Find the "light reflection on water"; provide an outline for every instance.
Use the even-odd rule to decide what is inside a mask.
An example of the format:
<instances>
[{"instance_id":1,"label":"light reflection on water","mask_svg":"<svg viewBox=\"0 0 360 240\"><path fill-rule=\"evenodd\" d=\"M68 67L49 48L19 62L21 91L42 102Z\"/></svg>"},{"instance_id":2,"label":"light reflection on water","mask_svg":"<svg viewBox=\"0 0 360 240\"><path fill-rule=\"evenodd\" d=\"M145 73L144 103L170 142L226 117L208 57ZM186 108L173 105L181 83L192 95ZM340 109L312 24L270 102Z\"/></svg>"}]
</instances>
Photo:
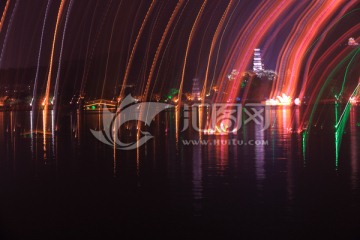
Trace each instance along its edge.
<instances>
[{"instance_id":1,"label":"light reflection on water","mask_svg":"<svg viewBox=\"0 0 360 240\"><path fill-rule=\"evenodd\" d=\"M185 150L190 150L193 162L193 176L199 180L202 173L201 169L205 167L211 169L210 174L215 174L219 176L225 176L231 163L236 169L240 161L229 161L229 154L234 159L245 159L251 156L255 161L255 173L259 189L261 189L266 175L265 165L276 160L287 161L290 169L293 160L302 158L301 139L300 134L293 133L299 126L301 114L299 109L283 108L270 110L272 127L262 132L261 125L255 124L244 125L238 134L220 135L203 135L191 129L180 133L176 128L179 117L176 111L157 116L154 120L150 129L155 138L129 155L136 153L137 172L140 170L140 159L150 147L152 156L146 156L153 159L163 155L165 149L173 149L175 157ZM89 133L89 129L98 130L102 128L101 120L102 116L100 112L88 112L76 111L63 117L67 122L61 122L60 132L56 132L54 111L49 111L48 116L44 116L44 111L36 112L0 112L0 129L1 135L0 139L1 151L8 157L17 154L17 147L21 147L22 151L30 149L32 159L47 161L48 160L56 160L56 147L59 136L62 138L70 136L68 145L82 147L82 141L95 143L94 148L98 147L105 148L101 143L96 141ZM358 155L359 127L357 114L360 109L352 108L348 125L349 134L345 133L345 142L349 142L351 146L342 146L344 155L347 149L351 156L351 176L354 189L358 181ZM136 132L130 125L120 132L124 139L136 140ZM206 146L187 146L183 144L182 140L205 140L211 143ZM116 159L121 160L123 151L117 150L115 146L111 149L114 167L114 174L116 174ZM261 145L247 146L243 145L249 140L258 140L267 141L268 145ZM242 146L224 144L234 139L241 140ZM314 134L315 137L320 134L327 135L332 129L322 129ZM204 166L204 156L206 156L206 163ZM290 175L292 171L284 170Z\"/></svg>"},{"instance_id":2,"label":"light reflection on water","mask_svg":"<svg viewBox=\"0 0 360 240\"><path fill-rule=\"evenodd\" d=\"M359 140L360 142L359 135L359 130L358 121L360 120L357 114L356 110L358 110L359 109L352 108L350 112L350 134L351 154L351 181L352 189L354 190L359 189L359 167L358 169L359 153L360 149L359 148Z\"/></svg>"},{"instance_id":3,"label":"light reflection on water","mask_svg":"<svg viewBox=\"0 0 360 240\"><path fill-rule=\"evenodd\" d=\"M313 210L314 206L325 211L320 205L325 202L326 207L335 207L335 202L350 204L355 209L354 213L359 212L359 168L360 142L359 107L351 109L349 120L340 150L339 167L336 171L335 161L334 136L331 127L312 130L305 163L302 151L302 136L294 131L300 126L301 109L283 108L272 109L270 115L272 122L271 128L261 132L261 125L252 123L243 126L237 134L225 135L202 135L192 130L181 132L176 128L179 117L175 111L168 111L157 116L148 129L155 137L136 151L122 151L97 141L91 134L89 129L101 130L101 114L97 112L87 112L77 111L59 116L58 132L55 126L56 120L52 111L45 117L42 111L36 113L28 112L0 112L0 169L2 183L0 189L7 183L17 178L31 180L41 176L41 181L48 182L55 177L55 184L60 186L64 182L82 180L96 183L119 202L123 201L122 193L137 191L148 200L160 195L168 200L159 214L165 216L170 211L173 217L186 218L190 216L201 219L225 219L223 224L228 224L231 220L246 224L262 224L266 221L282 222L284 221L299 222L299 213L304 219L313 218L315 222L327 218ZM234 139L245 142L249 140L260 140L267 141L268 145L238 145L216 144L230 141ZM131 128L131 124L121 130L120 139L134 141L137 131ZM213 144L205 146L185 146L182 140L208 140ZM129 201L145 204L145 199L132 196ZM335 121L335 113L329 113L328 121ZM349 221L355 218L355 215L348 214ZM160 201L159 210L164 203ZM158 201L154 200L155 208Z\"/></svg>"}]
</instances>

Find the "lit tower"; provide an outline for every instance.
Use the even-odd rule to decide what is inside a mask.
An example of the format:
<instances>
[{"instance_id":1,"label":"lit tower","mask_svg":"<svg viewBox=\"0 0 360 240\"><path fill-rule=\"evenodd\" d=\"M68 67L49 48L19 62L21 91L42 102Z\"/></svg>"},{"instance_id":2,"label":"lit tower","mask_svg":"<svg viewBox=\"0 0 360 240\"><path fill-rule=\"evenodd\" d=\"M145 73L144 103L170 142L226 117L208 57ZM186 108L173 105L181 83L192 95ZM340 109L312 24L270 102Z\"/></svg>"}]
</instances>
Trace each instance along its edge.
<instances>
[{"instance_id":1,"label":"lit tower","mask_svg":"<svg viewBox=\"0 0 360 240\"><path fill-rule=\"evenodd\" d=\"M253 67L253 71L256 72L264 70L263 68L263 64L262 62L260 50L259 48L255 48L254 51Z\"/></svg>"},{"instance_id":2,"label":"lit tower","mask_svg":"<svg viewBox=\"0 0 360 240\"><path fill-rule=\"evenodd\" d=\"M200 91L199 80L198 78L194 78L193 80L192 93L192 98L195 102L196 101L200 100Z\"/></svg>"}]
</instances>

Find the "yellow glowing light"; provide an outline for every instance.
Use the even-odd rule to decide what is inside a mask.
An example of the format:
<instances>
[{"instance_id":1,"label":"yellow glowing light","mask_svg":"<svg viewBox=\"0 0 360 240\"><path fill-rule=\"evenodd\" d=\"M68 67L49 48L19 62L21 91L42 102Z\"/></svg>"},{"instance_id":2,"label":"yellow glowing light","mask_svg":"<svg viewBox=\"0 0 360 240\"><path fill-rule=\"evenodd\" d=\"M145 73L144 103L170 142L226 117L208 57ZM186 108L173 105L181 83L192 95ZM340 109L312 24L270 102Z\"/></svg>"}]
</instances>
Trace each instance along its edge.
<instances>
[{"instance_id":1,"label":"yellow glowing light","mask_svg":"<svg viewBox=\"0 0 360 240\"><path fill-rule=\"evenodd\" d=\"M290 105L292 100L290 96L287 96L287 95L283 93L281 96L277 96L277 98L279 101L280 105Z\"/></svg>"},{"instance_id":2,"label":"yellow glowing light","mask_svg":"<svg viewBox=\"0 0 360 240\"><path fill-rule=\"evenodd\" d=\"M292 104L292 98L283 93L281 96L277 96L277 98L275 99L270 99L265 102L266 105L277 106L288 106Z\"/></svg>"}]
</instances>

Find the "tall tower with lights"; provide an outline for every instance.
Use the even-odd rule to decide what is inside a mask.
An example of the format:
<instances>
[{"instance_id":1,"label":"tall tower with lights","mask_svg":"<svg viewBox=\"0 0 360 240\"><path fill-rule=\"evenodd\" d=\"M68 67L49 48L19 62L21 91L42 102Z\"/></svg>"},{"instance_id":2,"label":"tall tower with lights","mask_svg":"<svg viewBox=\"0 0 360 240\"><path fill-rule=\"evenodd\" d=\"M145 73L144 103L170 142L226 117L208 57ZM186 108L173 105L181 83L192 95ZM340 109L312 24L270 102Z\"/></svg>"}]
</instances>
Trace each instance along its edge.
<instances>
[{"instance_id":1,"label":"tall tower with lights","mask_svg":"<svg viewBox=\"0 0 360 240\"><path fill-rule=\"evenodd\" d=\"M264 70L262 61L261 57L261 53L259 48L255 48L254 50L253 67L253 71L255 72L262 71Z\"/></svg>"}]
</instances>

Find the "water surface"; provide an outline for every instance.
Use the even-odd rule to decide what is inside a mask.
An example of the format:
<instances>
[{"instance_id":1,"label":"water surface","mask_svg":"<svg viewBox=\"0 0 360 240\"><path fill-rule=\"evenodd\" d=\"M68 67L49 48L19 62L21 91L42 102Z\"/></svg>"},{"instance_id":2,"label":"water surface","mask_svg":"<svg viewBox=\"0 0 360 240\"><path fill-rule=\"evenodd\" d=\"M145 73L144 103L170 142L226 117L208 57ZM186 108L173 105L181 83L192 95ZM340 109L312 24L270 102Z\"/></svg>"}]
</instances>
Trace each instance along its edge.
<instances>
[{"instance_id":1,"label":"water surface","mask_svg":"<svg viewBox=\"0 0 360 240\"><path fill-rule=\"evenodd\" d=\"M128 151L119 150L100 142L91 135L90 129L100 129L101 113L76 111L55 116L51 111L45 118L42 112L0 112L0 237L6 239L30 239L40 237L52 239L62 239L73 236L107 238L111 236L122 238L131 234L134 238L167 237L189 239L204 237L226 239L263 239L267 238L302 239L309 238L360 239L360 194L359 165L360 147L359 107L352 107L338 154L335 149L335 136L334 132L335 114L332 106L327 106L328 116L314 120L314 126L305 145L301 134L296 132L303 113L303 109L279 108L271 110L273 125L264 132L255 124L244 125L237 134L202 136L192 130L177 134L174 111L168 111L157 116L148 130L155 136L139 149ZM265 145L240 145L218 144L235 139L246 143L250 140L264 140ZM183 140L200 140L210 140L211 145L186 145ZM129 129L126 135L130 140L136 132Z\"/></svg>"}]
</instances>

